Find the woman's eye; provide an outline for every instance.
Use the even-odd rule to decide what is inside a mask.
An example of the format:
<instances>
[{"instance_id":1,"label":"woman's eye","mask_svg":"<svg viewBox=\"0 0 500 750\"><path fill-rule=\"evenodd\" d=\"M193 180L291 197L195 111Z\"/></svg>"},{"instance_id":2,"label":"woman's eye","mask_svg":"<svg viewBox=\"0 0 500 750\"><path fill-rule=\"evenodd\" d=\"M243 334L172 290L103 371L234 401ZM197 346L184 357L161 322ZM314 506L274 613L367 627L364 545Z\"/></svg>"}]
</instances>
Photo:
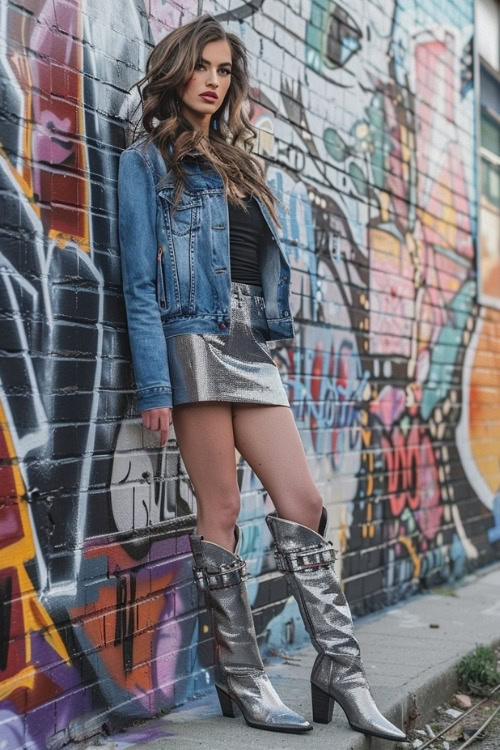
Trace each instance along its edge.
<instances>
[{"instance_id":1,"label":"woman's eye","mask_svg":"<svg viewBox=\"0 0 500 750\"><path fill-rule=\"evenodd\" d=\"M219 71L229 75L231 74L231 70L229 69L222 69ZM202 62L198 63L197 62L196 68L205 68L205 67L204 63L200 63Z\"/></svg>"}]
</instances>

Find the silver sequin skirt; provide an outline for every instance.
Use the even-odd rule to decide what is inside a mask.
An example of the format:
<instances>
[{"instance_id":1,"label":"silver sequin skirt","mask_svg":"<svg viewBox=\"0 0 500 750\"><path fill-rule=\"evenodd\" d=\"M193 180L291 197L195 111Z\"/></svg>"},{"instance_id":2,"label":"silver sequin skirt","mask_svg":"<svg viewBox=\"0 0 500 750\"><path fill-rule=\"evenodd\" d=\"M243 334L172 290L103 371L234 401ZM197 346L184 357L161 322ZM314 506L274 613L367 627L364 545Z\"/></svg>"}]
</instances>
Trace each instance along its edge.
<instances>
[{"instance_id":1,"label":"silver sequin skirt","mask_svg":"<svg viewBox=\"0 0 500 750\"><path fill-rule=\"evenodd\" d=\"M241 402L290 406L286 390L266 342L268 327L265 315L263 292L261 286L236 282L231 283L231 327L228 335L210 334L182 334L168 338L167 351L174 406L178 404L213 400L218 401Z\"/></svg>"}]
</instances>

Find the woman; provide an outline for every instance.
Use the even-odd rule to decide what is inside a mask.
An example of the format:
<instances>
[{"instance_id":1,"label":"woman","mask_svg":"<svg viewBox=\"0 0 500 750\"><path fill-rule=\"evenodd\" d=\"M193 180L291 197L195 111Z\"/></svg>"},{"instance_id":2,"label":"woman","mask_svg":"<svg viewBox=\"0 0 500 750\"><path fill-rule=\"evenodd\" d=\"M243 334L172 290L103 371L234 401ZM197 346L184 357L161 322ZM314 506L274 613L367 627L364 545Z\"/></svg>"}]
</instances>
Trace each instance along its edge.
<instances>
[{"instance_id":1,"label":"woman","mask_svg":"<svg viewBox=\"0 0 500 750\"><path fill-rule=\"evenodd\" d=\"M295 337L289 301L290 268L277 234L276 198L267 185L261 165L250 153L257 133L244 113L249 90L247 54L243 42L207 13L167 35L153 48L141 86L143 133L121 154L118 179L119 227L124 293L139 408L145 428L159 431L164 446L172 419L179 448L197 499L197 533L191 536L195 581L211 612L216 650L215 682L223 714L233 717L233 702L240 708L249 726L276 731L305 732L313 726L282 703L265 673L260 656L247 593L245 563L240 556L240 534L237 522L240 506L235 460L235 447L253 469L272 498L276 511L265 518L274 540L277 564L286 576L318 655L311 676L314 721L329 723L335 699L342 706L354 730L394 740L404 740L406 736L379 713L372 698L362 666L348 606L333 569L334 551L326 537L327 513L311 475L286 393L266 342Z\"/></svg>"}]
</instances>

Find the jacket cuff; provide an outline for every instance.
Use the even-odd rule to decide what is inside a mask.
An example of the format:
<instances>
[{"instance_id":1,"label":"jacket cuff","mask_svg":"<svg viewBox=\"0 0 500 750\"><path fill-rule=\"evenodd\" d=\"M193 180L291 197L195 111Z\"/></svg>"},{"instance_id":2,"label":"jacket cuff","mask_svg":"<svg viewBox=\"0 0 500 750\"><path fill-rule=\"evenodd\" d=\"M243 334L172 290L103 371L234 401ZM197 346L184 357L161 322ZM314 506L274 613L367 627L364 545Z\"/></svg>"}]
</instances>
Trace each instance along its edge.
<instances>
[{"instance_id":1,"label":"jacket cuff","mask_svg":"<svg viewBox=\"0 0 500 750\"><path fill-rule=\"evenodd\" d=\"M157 408L172 407L172 391L170 387L166 386L155 386L146 389L142 389L136 393L136 405L139 413L146 410Z\"/></svg>"}]
</instances>

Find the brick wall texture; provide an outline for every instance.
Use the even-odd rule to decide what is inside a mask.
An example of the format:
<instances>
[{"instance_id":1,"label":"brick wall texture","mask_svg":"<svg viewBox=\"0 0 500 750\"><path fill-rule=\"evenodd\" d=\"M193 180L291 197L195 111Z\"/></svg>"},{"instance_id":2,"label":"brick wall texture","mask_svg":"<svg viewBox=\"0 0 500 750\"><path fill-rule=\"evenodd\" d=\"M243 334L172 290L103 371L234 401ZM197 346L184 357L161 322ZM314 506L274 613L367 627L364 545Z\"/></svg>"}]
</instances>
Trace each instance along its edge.
<instances>
[{"instance_id":1,"label":"brick wall texture","mask_svg":"<svg viewBox=\"0 0 500 750\"><path fill-rule=\"evenodd\" d=\"M118 157L124 146L130 87L142 76L150 49L169 30L208 10L241 36L249 49L252 74L251 120L260 131L259 147L269 182L285 203L282 236L291 264L296 341L273 350L314 475L331 516L330 537L339 551L337 564L354 614L363 615L436 585L447 584L500 556L500 312L477 303L477 182L472 0L351 0L347 2L271 0L227 8L213 2L135 0L0 0L1 25L0 208L0 736L3 748L59 748L71 740L90 736L104 724L153 716L207 689L213 679L211 629L193 584L188 536L197 506L173 434L164 452L136 415L120 274L116 190ZM273 504L249 466L236 456L242 500L243 555L249 560L251 598L261 647L287 649L303 644L306 636L298 612L275 568L264 516Z\"/></svg>"}]
</instances>

